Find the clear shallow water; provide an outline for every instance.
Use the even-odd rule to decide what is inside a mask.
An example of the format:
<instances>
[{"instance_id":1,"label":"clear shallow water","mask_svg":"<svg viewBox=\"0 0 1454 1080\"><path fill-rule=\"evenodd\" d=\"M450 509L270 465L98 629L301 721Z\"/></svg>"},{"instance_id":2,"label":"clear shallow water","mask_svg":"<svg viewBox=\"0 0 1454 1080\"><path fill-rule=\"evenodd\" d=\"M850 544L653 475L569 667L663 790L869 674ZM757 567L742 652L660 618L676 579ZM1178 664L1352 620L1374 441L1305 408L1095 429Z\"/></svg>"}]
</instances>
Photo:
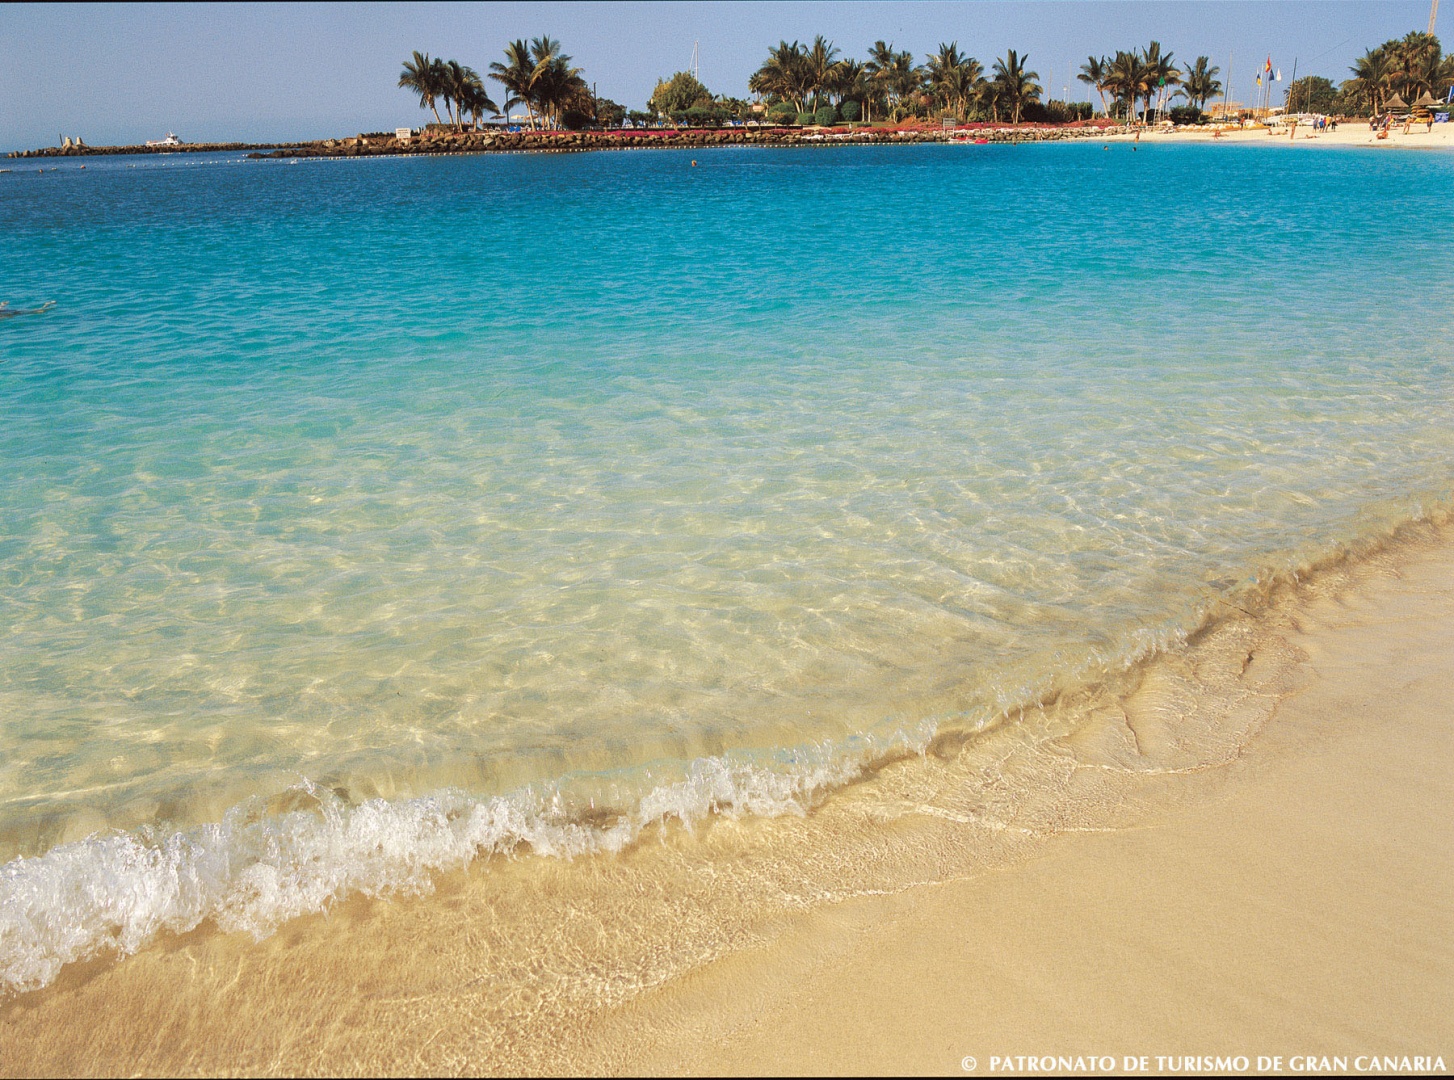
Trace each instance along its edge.
<instances>
[{"instance_id":1,"label":"clear shallow water","mask_svg":"<svg viewBox=\"0 0 1454 1080\"><path fill-rule=\"evenodd\" d=\"M54 311L0 322L0 858L0 979L19 987L47 981L62 961L206 918L260 928L355 888L380 889L491 847L563 852L615 847L656 816L793 809L876 754L970 726L1174 644L1253 577L1299 566L1447 500L1454 457L1454 315L1410 299L1454 272L1448 214L1454 156L1255 148L1087 145L698 152L647 152L303 163L117 159L0 177L0 299Z\"/></svg>"}]
</instances>

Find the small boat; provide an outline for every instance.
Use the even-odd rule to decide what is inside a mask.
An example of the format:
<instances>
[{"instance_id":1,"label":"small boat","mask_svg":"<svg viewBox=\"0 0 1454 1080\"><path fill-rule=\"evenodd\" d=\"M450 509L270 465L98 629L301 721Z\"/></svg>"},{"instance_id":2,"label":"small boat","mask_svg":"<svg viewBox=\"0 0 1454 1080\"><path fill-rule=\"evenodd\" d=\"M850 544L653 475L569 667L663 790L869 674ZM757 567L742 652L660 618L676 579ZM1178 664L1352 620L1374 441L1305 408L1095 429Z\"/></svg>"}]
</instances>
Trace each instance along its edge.
<instances>
[{"instance_id":1,"label":"small boat","mask_svg":"<svg viewBox=\"0 0 1454 1080\"><path fill-rule=\"evenodd\" d=\"M181 146L182 142L174 133L168 132L164 139L160 140L148 140L145 145L150 148Z\"/></svg>"}]
</instances>

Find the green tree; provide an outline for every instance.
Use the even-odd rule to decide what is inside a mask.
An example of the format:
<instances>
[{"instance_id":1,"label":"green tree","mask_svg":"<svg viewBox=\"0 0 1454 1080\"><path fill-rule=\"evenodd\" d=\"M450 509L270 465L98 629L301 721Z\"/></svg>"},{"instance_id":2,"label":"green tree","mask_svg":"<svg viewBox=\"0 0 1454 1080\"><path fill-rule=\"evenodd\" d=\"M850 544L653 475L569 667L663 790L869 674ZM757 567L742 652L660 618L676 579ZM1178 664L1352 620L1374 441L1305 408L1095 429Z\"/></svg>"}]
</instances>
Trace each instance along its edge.
<instances>
[{"instance_id":1,"label":"green tree","mask_svg":"<svg viewBox=\"0 0 1454 1080\"><path fill-rule=\"evenodd\" d=\"M1337 89L1330 79L1320 76L1306 76L1289 83L1285 98L1285 105L1288 112L1331 113L1337 94Z\"/></svg>"},{"instance_id":2,"label":"green tree","mask_svg":"<svg viewBox=\"0 0 1454 1080\"><path fill-rule=\"evenodd\" d=\"M867 119L871 122L872 115L871 108L874 103L879 103L886 114L891 105L890 77L898 54L890 44L878 39L870 49L869 58L863 65L868 92L865 102L869 107Z\"/></svg>"},{"instance_id":3,"label":"green tree","mask_svg":"<svg viewBox=\"0 0 1454 1080\"><path fill-rule=\"evenodd\" d=\"M1007 50L1006 57L997 59L994 64L994 81L997 91L996 105L1005 107L1011 114L1013 123L1018 125L1024 107L1027 103L1038 102L1042 90L1037 81L1038 73L1026 69L1028 56L1020 57L1014 49Z\"/></svg>"},{"instance_id":4,"label":"green tree","mask_svg":"<svg viewBox=\"0 0 1454 1080\"><path fill-rule=\"evenodd\" d=\"M1125 118L1129 122L1135 109L1136 102L1148 89L1151 71L1138 52L1118 50L1116 55L1110 62L1105 72L1106 87L1116 101L1123 105Z\"/></svg>"},{"instance_id":5,"label":"green tree","mask_svg":"<svg viewBox=\"0 0 1454 1080\"><path fill-rule=\"evenodd\" d=\"M1428 33L1413 31L1403 38L1385 45L1391 57L1393 69L1390 74L1390 81L1408 102L1412 102L1425 93L1433 93L1441 64L1441 48L1437 38Z\"/></svg>"},{"instance_id":6,"label":"green tree","mask_svg":"<svg viewBox=\"0 0 1454 1080\"><path fill-rule=\"evenodd\" d=\"M1142 61L1146 74L1144 90L1146 112L1150 113L1153 98L1157 98L1162 92L1169 93L1181 82L1181 73L1175 64L1172 53L1161 54L1161 44L1153 39L1142 54Z\"/></svg>"},{"instance_id":7,"label":"green tree","mask_svg":"<svg viewBox=\"0 0 1454 1080\"><path fill-rule=\"evenodd\" d=\"M695 107L711 107L714 98L708 88L689 72L682 71L674 74L667 80L659 80L648 102L648 110L660 116L671 116Z\"/></svg>"},{"instance_id":8,"label":"green tree","mask_svg":"<svg viewBox=\"0 0 1454 1080\"><path fill-rule=\"evenodd\" d=\"M867 75L863 64L856 60L845 59L834 66L832 76L826 88L836 104L841 105L850 100L858 102L863 100L867 93Z\"/></svg>"},{"instance_id":9,"label":"green tree","mask_svg":"<svg viewBox=\"0 0 1454 1080\"><path fill-rule=\"evenodd\" d=\"M505 48L505 63L492 62L490 78L501 83L507 91L503 107L506 113L517 104L524 104L528 110L530 127L534 131L536 124L533 94L535 71L535 64L531 57L528 44L521 38L507 44Z\"/></svg>"},{"instance_id":10,"label":"green tree","mask_svg":"<svg viewBox=\"0 0 1454 1080\"><path fill-rule=\"evenodd\" d=\"M1189 65L1185 68L1180 93L1184 97L1200 111L1204 110L1207 101L1221 92L1222 84L1215 77L1220 71L1219 67L1210 65L1210 58L1206 56L1199 56L1194 65Z\"/></svg>"},{"instance_id":11,"label":"green tree","mask_svg":"<svg viewBox=\"0 0 1454 1080\"><path fill-rule=\"evenodd\" d=\"M828 91L834 82L838 56L840 51L829 41L821 35L817 35L812 46L804 53L805 74L807 81L805 90L813 96L815 112L821 107L821 95Z\"/></svg>"},{"instance_id":12,"label":"green tree","mask_svg":"<svg viewBox=\"0 0 1454 1080\"><path fill-rule=\"evenodd\" d=\"M927 68L930 91L944 107L951 109L958 120L963 121L983 79L983 67L975 58L960 54L955 41L947 44L941 43L938 52L928 57Z\"/></svg>"},{"instance_id":13,"label":"green tree","mask_svg":"<svg viewBox=\"0 0 1454 1080\"><path fill-rule=\"evenodd\" d=\"M595 102L595 118L597 123L604 128L619 128L628 115L625 107L609 99L599 97Z\"/></svg>"},{"instance_id":14,"label":"green tree","mask_svg":"<svg viewBox=\"0 0 1454 1080\"><path fill-rule=\"evenodd\" d=\"M1108 113L1105 95L1107 87L1106 82L1106 73L1109 63L1105 57L1089 56L1087 62L1081 68L1076 78L1094 88L1100 96L1103 115Z\"/></svg>"},{"instance_id":15,"label":"green tree","mask_svg":"<svg viewBox=\"0 0 1454 1080\"><path fill-rule=\"evenodd\" d=\"M464 114L468 111L472 116L476 130L484 113L498 113L498 109L485 91L483 82L476 70L451 59L443 64L440 95L446 103L447 111L453 106L452 119L456 130L462 130L464 125Z\"/></svg>"},{"instance_id":16,"label":"green tree","mask_svg":"<svg viewBox=\"0 0 1454 1080\"><path fill-rule=\"evenodd\" d=\"M792 103L798 113L804 110L807 97L811 90L812 78L806 47L797 42L780 41L778 46L770 50L768 58L749 80L749 89L754 93L766 96L771 104L783 100Z\"/></svg>"},{"instance_id":17,"label":"green tree","mask_svg":"<svg viewBox=\"0 0 1454 1080\"><path fill-rule=\"evenodd\" d=\"M536 108L547 120L552 127L561 127L562 116L568 111L589 115L591 108L591 97L589 89L581 75L581 69L570 66L571 57L561 52L561 43L547 35L531 41L530 56L534 64L530 93Z\"/></svg>"},{"instance_id":18,"label":"green tree","mask_svg":"<svg viewBox=\"0 0 1454 1080\"><path fill-rule=\"evenodd\" d=\"M912 53L905 51L895 51L892 46L880 40L870 49L870 58L864 66L869 75L870 84L881 89L884 103L891 117L896 119L914 112L920 107L918 99L923 88L925 71L914 64Z\"/></svg>"},{"instance_id":19,"label":"green tree","mask_svg":"<svg viewBox=\"0 0 1454 1080\"><path fill-rule=\"evenodd\" d=\"M500 110L490 97L481 79L472 69L467 69L472 77L462 88L459 100L461 112L470 114L474 130L478 131L486 114L499 116Z\"/></svg>"},{"instance_id":20,"label":"green tree","mask_svg":"<svg viewBox=\"0 0 1454 1080\"><path fill-rule=\"evenodd\" d=\"M768 107L765 115L767 120L771 123L782 126L790 126L794 124L798 115L797 108L789 101L780 101Z\"/></svg>"},{"instance_id":21,"label":"green tree","mask_svg":"<svg viewBox=\"0 0 1454 1080\"><path fill-rule=\"evenodd\" d=\"M1344 91L1375 115L1383 113L1383 104L1391 94L1390 82L1395 67L1385 48L1368 51L1352 65L1353 78L1343 84Z\"/></svg>"},{"instance_id":22,"label":"green tree","mask_svg":"<svg viewBox=\"0 0 1454 1080\"><path fill-rule=\"evenodd\" d=\"M418 95L421 109L429 108L434 114L437 123L443 123L436 106L436 101L444 92L442 66L438 60L432 60L427 53L421 53L415 50L411 59L404 62L403 69L398 81L398 87L408 89Z\"/></svg>"}]
</instances>

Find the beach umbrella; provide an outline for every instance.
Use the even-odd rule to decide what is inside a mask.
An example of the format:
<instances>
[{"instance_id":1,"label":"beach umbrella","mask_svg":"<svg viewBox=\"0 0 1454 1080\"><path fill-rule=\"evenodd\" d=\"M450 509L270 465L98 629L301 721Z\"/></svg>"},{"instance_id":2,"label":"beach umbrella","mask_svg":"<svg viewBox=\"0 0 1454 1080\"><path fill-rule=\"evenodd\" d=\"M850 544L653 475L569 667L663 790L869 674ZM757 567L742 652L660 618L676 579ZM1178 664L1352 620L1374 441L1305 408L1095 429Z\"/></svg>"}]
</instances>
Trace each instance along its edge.
<instances>
[{"instance_id":1,"label":"beach umbrella","mask_svg":"<svg viewBox=\"0 0 1454 1080\"><path fill-rule=\"evenodd\" d=\"M1440 103L1426 90L1416 101L1413 107L1417 109L1430 108Z\"/></svg>"}]
</instances>

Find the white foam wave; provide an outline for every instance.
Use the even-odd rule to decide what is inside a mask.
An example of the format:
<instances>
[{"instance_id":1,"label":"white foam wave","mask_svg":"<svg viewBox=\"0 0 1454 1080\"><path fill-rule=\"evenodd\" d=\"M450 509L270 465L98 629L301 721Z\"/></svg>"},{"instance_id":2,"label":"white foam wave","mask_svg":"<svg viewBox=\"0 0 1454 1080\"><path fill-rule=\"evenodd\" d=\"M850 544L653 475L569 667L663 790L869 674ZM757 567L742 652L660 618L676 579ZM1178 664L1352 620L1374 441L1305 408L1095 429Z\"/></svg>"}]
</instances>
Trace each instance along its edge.
<instances>
[{"instance_id":1,"label":"white foam wave","mask_svg":"<svg viewBox=\"0 0 1454 1080\"><path fill-rule=\"evenodd\" d=\"M132 955L163 932L186 933L209 919L225 931L247 931L261 938L288 919L322 910L349 895L428 890L433 872L457 868L484 854L521 851L556 857L618 852L650 825L674 818L688 825L713 816L802 814L820 792L852 781L885 746L860 744L856 753L822 752L790 768L771 768L714 757L693 762L682 780L651 789L630 812L605 825L571 819L557 791L547 794L528 788L503 796L475 798L453 790L396 802L379 799L351 807L305 780L299 789L317 799L317 808L267 816L250 803L232 809L222 821L173 832L112 833L60 845L39 856L15 859L0 868L0 992L25 992L50 984L66 964L98 957ZM921 738L892 740L900 748L927 745L928 731Z\"/></svg>"}]
</instances>

